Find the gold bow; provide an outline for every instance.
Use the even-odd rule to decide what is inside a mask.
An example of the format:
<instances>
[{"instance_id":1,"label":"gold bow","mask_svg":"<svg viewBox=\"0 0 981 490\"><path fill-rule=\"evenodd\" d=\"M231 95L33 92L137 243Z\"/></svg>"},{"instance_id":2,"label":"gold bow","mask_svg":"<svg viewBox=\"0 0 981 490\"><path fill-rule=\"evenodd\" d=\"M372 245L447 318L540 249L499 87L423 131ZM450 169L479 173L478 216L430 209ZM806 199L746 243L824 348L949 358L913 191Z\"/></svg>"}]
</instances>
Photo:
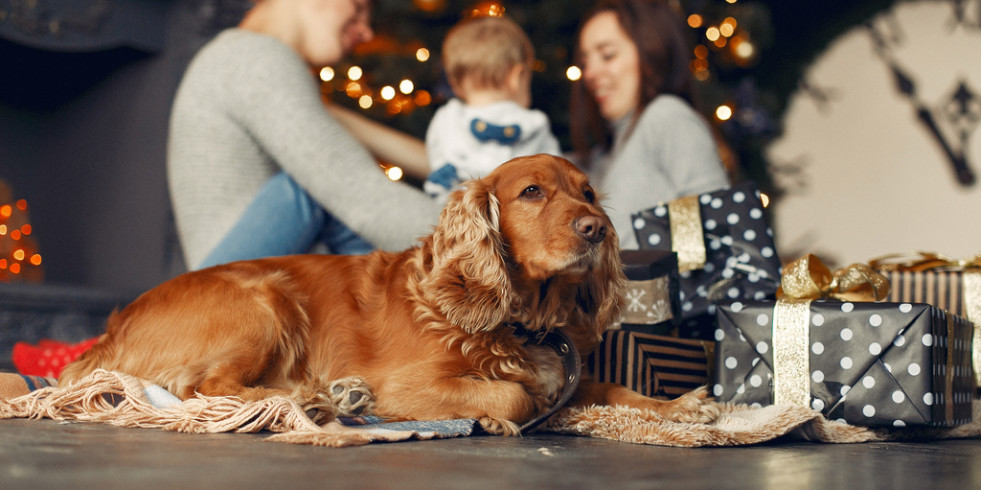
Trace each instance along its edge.
<instances>
[{"instance_id":1,"label":"gold bow","mask_svg":"<svg viewBox=\"0 0 981 490\"><path fill-rule=\"evenodd\" d=\"M844 301L882 301L889 295L890 287L888 279L865 264L854 264L833 272L817 257L810 253L784 267L780 286L777 292L777 298L808 300L832 298Z\"/></svg>"},{"instance_id":2,"label":"gold bow","mask_svg":"<svg viewBox=\"0 0 981 490\"><path fill-rule=\"evenodd\" d=\"M981 253L966 259L956 259L940 253L918 251L907 254L889 254L869 261L869 266L875 269L889 271L908 271L917 272L941 268L962 269L981 269Z\"/></svg>"}]
</instances>

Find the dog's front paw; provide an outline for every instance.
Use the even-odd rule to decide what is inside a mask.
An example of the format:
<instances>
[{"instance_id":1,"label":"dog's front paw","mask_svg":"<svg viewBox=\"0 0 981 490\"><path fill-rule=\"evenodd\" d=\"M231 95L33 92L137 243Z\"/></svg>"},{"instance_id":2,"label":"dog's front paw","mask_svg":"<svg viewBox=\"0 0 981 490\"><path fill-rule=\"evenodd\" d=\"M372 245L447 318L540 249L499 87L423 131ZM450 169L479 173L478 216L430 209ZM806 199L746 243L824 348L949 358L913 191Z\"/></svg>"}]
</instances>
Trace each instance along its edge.
<instances>
[{"instance_id":1,"label":"dog's front paw","mask_svg":"<svg viewBox=\"0 0 981 490\"><path fill-rule=\"evenodd\" d=\"M366 415L372 412L374 405L374 396L363 379L356 376L351 376L331 382L329 386L328 391L331 402L336 408L337 416L349 416Z\"/></svg>"},{"instance_id":2,"label":"dog's front paw","mask_svg":"<svg viewBox=\"0 0 981 490\"><path fill-rule=\"evenodd\" d=\"M709 423L714 421L720 416L720 406L713 400L708 397L708 389L704 386L683 395L670 402L672 409L661 413L666 419L677 422L690 423Z\"/></svg>"},{"instance_id":3,"label":"dog's front paw","mask_svg":"<svg viewBox=\"0 0 981 490\"><path fill-rule=\"evenodd\" d=\"M497 435L512 436L516 436L520 435L520 431L519 427L516 423L506 420L498 419L488 416L484 416L477 419L483 429L490 434Z\"/></svg>"}]
</instances>

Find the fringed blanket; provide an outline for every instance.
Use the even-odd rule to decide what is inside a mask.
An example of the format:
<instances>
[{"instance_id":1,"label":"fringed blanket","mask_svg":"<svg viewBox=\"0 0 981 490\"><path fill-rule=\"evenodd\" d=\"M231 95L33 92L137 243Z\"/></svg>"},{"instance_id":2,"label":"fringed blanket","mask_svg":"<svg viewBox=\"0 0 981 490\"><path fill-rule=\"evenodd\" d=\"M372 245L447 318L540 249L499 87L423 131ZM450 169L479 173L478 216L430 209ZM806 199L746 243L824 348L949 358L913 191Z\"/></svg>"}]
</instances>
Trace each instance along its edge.
<instances>
[{"instance_id":1,"label":"fringed blanket","mask_svg":"<svg viewBox=\"0 0 981 490\"><path fill-rule=\"evenodd\" d=\"M477 423L470 419L432 422L384 423L372 418L343 419L320 426L313 423L297 403L285 398L272 398L256 402L245 402L233 397L197 397L182 402L158 386L125 374L98 370L79 382L66 387L43 387L12 398L0 398L0 418L50 418L56 420L105 423L125 427L153 428L193 433L273 431L269 441L337 447L367 444L371 442L465 436L477 430ZM813 410L791 406L773 406L757 408L720 403L722 415L711 424L678 423L667 421L652 412L621 407L599 406L561 409L540 431L604 438L627 442L677 447L734 446L760 443L784 437L831 443L849 443L892 440L981 437L980 406L976 401L974 422L954 429L870 429L828 420Z\"/></svg>"}]
</instances>

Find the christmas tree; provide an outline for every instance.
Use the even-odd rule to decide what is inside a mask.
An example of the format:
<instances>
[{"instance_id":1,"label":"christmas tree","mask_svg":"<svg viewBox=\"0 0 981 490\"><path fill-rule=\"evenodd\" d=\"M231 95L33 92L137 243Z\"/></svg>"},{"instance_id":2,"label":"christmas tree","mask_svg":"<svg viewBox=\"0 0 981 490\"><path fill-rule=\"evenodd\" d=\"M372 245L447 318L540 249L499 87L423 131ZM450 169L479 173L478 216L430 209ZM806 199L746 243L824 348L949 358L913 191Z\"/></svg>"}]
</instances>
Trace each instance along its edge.
<instances>
[{"instance_id":1,"label":"christmas tree","mask_svg":"<svg viewBox=\"0 0 981 490\"><path fill-rule=\"evenodd\" d=\"M36 242L32 236L33 229L29 219L27 202L23 199L14 200L11 187L0 179L0 282L40 282L43 278L42 260Z\"/></svg>"}]
</instances>

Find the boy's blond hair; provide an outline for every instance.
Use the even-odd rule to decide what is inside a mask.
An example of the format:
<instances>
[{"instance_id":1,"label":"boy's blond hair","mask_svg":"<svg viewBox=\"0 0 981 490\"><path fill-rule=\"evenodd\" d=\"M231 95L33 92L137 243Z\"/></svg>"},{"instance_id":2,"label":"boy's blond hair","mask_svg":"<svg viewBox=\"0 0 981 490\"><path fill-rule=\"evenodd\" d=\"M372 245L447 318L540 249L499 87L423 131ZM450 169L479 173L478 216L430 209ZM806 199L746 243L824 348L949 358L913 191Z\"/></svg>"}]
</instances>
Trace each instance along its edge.
<instances>
[{"instance_id":1,"label":"boy's blond hair","mask_svg":"<svg viewBox=\"0 0 981 490\"><path fill-rule=\"evenodd\" d=\"M516 65L524 65L530 67L534 59L534 50L531 42L527 35L518 24L509 18L488 16L468 19L459 23L450 30L443 41L442 56L445 71L452 88L461 87L464 79L468 80L475 88L504 88L509 71Z\"/></svg>"}]
</instances>

